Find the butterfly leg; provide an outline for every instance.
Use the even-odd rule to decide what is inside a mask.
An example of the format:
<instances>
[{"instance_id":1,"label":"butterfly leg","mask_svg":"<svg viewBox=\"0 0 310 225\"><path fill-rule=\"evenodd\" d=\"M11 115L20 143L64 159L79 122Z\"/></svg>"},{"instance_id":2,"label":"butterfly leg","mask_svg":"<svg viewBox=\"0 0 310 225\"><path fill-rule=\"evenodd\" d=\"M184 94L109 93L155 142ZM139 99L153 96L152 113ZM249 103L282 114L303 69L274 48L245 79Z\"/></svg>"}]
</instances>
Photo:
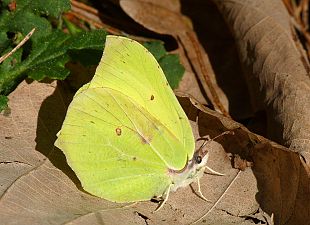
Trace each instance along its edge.
<instances>
[{"instance_id":1,"label":"butterfly leg","mask_svg":"<svg viewBox=\"0 0 310 225\"><path fill-rule=\"evenodd\" d=\"M172 185L171 183L165 192L164 196L165 196L163 201L161 202L159 206L155 211L156 212L160 210L164 205L167 201L169 196L170 190Z\"/></svg>"},{"instance_id":2,"label":"butterfly leg","mask_svg":"<svg viewBox=\"0 0 310 225\"><path fill-rule=\"evenodd\" d=\"M205 201L212 202L206 198L202 193L201 191L200 180L201 179L197 178L198 192L201 198L205 200Z\"/></svg>"}]
</instances>

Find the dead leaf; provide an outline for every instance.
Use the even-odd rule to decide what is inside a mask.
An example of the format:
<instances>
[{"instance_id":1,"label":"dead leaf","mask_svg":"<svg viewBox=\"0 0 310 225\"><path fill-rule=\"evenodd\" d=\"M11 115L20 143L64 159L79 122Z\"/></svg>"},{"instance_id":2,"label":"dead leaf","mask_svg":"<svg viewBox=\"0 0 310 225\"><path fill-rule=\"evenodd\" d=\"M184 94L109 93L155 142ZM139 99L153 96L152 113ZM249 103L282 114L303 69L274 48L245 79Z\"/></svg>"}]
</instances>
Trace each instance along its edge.
<instances>
[{"instance_id":1,"label":"dead leaf","mask_svg":"<svg viewBox=\"0 0 310 225\"><path fill-rule=\"evenodd\" d=\"M207 108L200 104L194 99L190 99L193 104L200 110L204 112L203 117L210 117L207 119L203 119L203 124L199 124L200 132L200 136L204 133L214 133L217 126L218 133L226 129L234 131L235 135L227 135L225 142L221 142L227 152L238 155L245 160L252 163L252 169L257 183L258 193L256 193L256 200L262 210L270 215L274 214L275 218L275 224L303 224L304 218L310 218L310 173L306 165L299 159L299 155L290 151L288 149L266 139L261 136L251 133L243 126ZM249 185L250 179L243 185ZM212 120L212 116L217 117ZM241 206L242 209L246 206Z\"/></svg>"},{"instance_id":2,"label":"dead leaf","mask_svg":"<svg viewBox=\"0 0 310 225\"><path fill-rule=\"evenodd\" d=\"M0 121L3 127L0 131L0 150L0 182L1 186L0 199L0 209L1 223L6 224L114 224L188 224L196 220L205 213L212 208L207 217L202 220L204 224L254 224L255 220L266 222L266 212L270 215L275 212L276 224L284 224L283 221L298 221L305 218L309 202L309 178L300 162L297 154L286 151L284 147L279 146L251 133L239 124L215 112L200 106L202 110L196 109L186 97L181 101L191 120L196 138L208 135L212 137L226 130L234 130L235 135L227 135L209 144L210 154L209 166L213 169L225 174L225 176L217 176L206 174L201 181L202 192L212 202L206 202L196 195L193 190L197 190L196 183L190 187L179 189L176 193L171 193L170 198L164 208L158 212L153 213L158 204L150 201L139 203L131 207L119 208L123 205L113 203L90 195L82 191L78 180L67 164L64 155L53 144L64 117L68 105L73 95L64 84L56 86L56 81L50 84L34 82L30 84L24 82L9 96L10 100L11 115L0 115ZM254 163L253 170L247 167L243 173L232 168L230 159L224 150L228 152L238 154L245 159ZM220 201L213 207L215 203L220 197Z\"/></svg>"},{"instance_id":3,"label":"dead leaf","mask_svg":"<svg viewBox=\"0 0 310 225\"><path fill-rule=\"evenodd\" d=\"M66 163L64 156L60 151L54 151L53 145L56 135L61 126L68 102L63 100L61 91L55 88L57 83L47 84L34 82L30 84L23 82L10 97L10 107L12 110L10 116L5 116L1 115L0 120L3 127L0 132L1 143L0 166L0 182L1 186L0 209L1 223L6 224L60 224L74 220L79 217L94 213L100 210L110 209L113 204L101 200L88 194L78 191L77 185L71 181L78 182L74 174ZM112 216L113 212L110 210Z\"/></svg>"},{"instance_id":4,"label":"dead leaf","mask_svg":"<svg viewBox=\"0 0 310 225\"><path fill-rule=\"evenodd\" d=\"M244 159L243 159L237 154L236 154L232 156L233 160L232 158L233 162L233 168L235 168L239 169L243 171L247 168L245 167L250 167L254 164L250 162L249 162Z\"/></svg>"},{"instance_id":5,"label":"dead leaf","mask_svg":"<svg viewBox=\"0 0 310 225\"><path fill-rule=\"evenodd\" d=\"M236 41L241 61L244 68L251 94L254 109L263 109L267 112L268 122L268 134L270 138L288 147L293 151L299 152L310 167L310 91L309 64L297 47L291 32L290 18L282 2L274 0L254 1L223 0L223 1L214 0L225 19L228 25L232 31Z\"/></svg>"}]
</instances>

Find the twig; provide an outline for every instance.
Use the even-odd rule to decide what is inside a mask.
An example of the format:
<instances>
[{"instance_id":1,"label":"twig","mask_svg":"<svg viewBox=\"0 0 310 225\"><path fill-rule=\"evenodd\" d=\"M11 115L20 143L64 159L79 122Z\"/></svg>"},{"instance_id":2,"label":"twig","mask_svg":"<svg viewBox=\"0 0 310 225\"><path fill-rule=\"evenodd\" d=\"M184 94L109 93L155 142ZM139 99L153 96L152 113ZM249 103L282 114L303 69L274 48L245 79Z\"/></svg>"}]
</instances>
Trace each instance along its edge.
<instances>
[{"instance_id":1,"label":"twig","mask_svg":"<svg viewBox=\"0 0 310 225\"><path fill-rule=\"evenodd\" d=\"M119 35L122 33L121 31L106 24L102 22L102 20L100 18L100 14L98 10L92 7L80 2L78 2L75 0L71 0L71 6L72 4L71 11L66 14L71 14L77 18L83 20L97 28L102 28L106 29L109 33L117 35Z\"/></svg>"},{"instance_id":2,"label":"twig","mask_svg":"<svg viewBox=\"0 0 310 225\"><path fill-rule=\"evenodd\" d=\"M74 10L67 13L65 14L67 15L71 15L77 18L87 22L88 23L92 25L97 28L103 28L104 26L104 24L99 21L97 21L93 20L88 17L77 12L72 8Z\"/></svg>"},{"instance_id":3,"label":"twig","mask_svg":"<svg viewBox=\"0 0 310 225\"><path fill-rule=\"evenodd\" d=\"M234 178L230 183L228 187L226 189L218 199L208 211L203 215L192 223L190 224L195 224L208 215L217 205L222 199L225 195L227 191L228 191L239 175L241 171L239 170L237 174Z\"/></svg>"},{"instance_id":4,"label":"twig","mask_svg":"<svg viewBox=\"0 0 310 225\"><path fill-rule=\"evenodd\" d=\"M8 53L4 55L1 57L0 58L0 63L1 63L9 57L21 47L28 41L33 34L35 30L35 28L33 28L24 38L17 46Z\"/></svg>"},{"instance_id":5,"label":"twig","mask_svg":"<svg viewBox=\"0 0 310 225\"><path fill-rule=\"evenodd\" d=\"M76 6L78 8L82 9L82 10L90 12L90 13L98 15L98 10L81 2L75 1L77 0L71 0L71 4L72 6Z\"/></svg>"},{"instance_id":6,"label":"twig","mask_svg":"<svg viewBox=\"0 0 310 225\"><path fill-rule=\"evenodd\" d=\"M294 16L294 10L291 3L291 0L283 0L283 2L287 9L290 15Z\"/></svg>"},{"instance_id":7,"label":"twig","mask_svg":"<svg viewBox=\"0 0 310 225\"><path fill-rule=\"evenodd\" d=\"M309 17L309 0L301 0L301 4L300 2L302 9L302 13L301 17L302 17L301 19L303 23L306 30L308 30L309 26L308 15Z\"/></svg>"},{"instance_id":8,"label":"twig","mask_svg":"<svg viewBox=\"0 0 310 225\"><path fill-rule=\"evenodd\" d=\"M302 4L301 2L297 5L293 4L294 6L294 18L298 20L299 23L301 23L301 19L300 21L301 17L302 9Z\"/></svg>"}]
</instances>

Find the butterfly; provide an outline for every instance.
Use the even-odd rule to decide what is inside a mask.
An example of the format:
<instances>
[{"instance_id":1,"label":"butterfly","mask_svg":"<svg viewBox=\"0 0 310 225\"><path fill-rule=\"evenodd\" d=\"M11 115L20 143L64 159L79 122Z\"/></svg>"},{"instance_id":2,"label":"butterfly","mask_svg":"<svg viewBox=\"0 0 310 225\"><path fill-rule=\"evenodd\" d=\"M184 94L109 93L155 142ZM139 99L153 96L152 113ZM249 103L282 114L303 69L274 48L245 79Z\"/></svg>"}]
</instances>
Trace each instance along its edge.
<instances>
[{"instance_id":1,"label":"butterfly","mask_svg":"<svg viewBox=\"0 0 310 225\"><path fill-rule=\"evenodd\" d=\"M208 152L202 148L195 152L195 141L189 121L168 83L163 71L151 53L139 43L126 37L107 35L104 52L93 78L89 83L81 87L75 95L69 107L64 121L55 144L59 148L64 152L68 163L80 180L84 190L96 196L115 202L132 202L149 200L155 196L164 198L164 203L168 198L170 192L189 185L194 181L199 181L204 172L208 158Z\"/></svg>"}]
</instances>

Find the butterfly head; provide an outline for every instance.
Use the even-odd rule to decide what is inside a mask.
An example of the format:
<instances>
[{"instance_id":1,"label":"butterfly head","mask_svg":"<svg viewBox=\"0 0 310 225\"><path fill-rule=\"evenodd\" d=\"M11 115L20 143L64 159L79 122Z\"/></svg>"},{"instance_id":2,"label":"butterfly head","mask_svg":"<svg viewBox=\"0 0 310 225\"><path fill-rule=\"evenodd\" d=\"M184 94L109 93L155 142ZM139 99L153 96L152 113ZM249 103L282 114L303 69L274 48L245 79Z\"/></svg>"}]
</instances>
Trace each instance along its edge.
<instances>
[{"instance_id":1,"label":"butterfly head","mask_svg":"<svg viewBox=\"0 0 310 225\"><path fill-rule=\"evenodd\" d=\"M196 151L191 159L187 161L187 163L183 169L179 171L171 171L172 183L171 191L175 191L180 187L185 187L192 183L194 181L201 178L203 175L208 159L208 152L206 146L203 146Z\"/></svg>"},{"instance_id":2,"label":"butterfly head","mask_svg":"<svg viewBox=\"0 0 310 225\"><path fill-rule=\"evenodd\" d=\"M192 167L196 167L196 169L204 167L206 167L206 165L208 158L208 151L206 147L206 145L202 145L194 154L192 159L190 160L192 165Z\"/></svg>"}]
</instances>

